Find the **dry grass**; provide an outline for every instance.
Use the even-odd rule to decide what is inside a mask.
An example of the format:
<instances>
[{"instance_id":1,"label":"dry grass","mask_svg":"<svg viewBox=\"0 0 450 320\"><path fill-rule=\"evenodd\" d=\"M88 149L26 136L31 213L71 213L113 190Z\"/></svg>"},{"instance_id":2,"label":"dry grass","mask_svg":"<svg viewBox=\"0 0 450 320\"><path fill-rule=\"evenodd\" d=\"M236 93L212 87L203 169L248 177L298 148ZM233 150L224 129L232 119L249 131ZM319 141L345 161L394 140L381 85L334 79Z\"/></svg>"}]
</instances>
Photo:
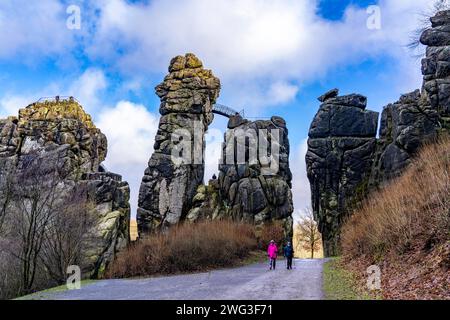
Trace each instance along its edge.
<instances>
[{"instance_id":1,"label":"dry grass","mask_svg":"<svg viewBox=\"0 0 450 320\"><path fill-rule=\"evenodd\" d=\"M263 225L258 231L257 229L258 248L265 251L267 247L271 240L275 241L280 251L286 243L285 242L285 235L283 226L280 221L274 221Z\"/></svg>"},{"instance_id":2,"label":"dry grass","mask_svg":"<svg viewBox=\"0 0 450 320\"><path fill-rule=\"evenodd\" d=\"M212 268L234 266L250 256L252 251L256 249L257 243L253 226L229 221L207 221L195 224L186 224L171 228L166 234L155 234L134 243L125 251L120 254L116 260L110 267L107 273L107 277L135 277L162 274L170 274L201 271L207 270Z\"/></svg>"},{"instance_id":3,"label":"dry grass","mask_svg":"<svg viewBox=\"0 0 450 320\"><path fill-rule=\"evenodd\" d=\"M413 244L421 241L426 248L430 249L435 245L449 240L450 213L450 139L444 139L439 142L425 146L409 168L402 176L384 188L371 194L369 199L355 212L343 228L342 237L342 245L344 254L355 256L366 254L374 256L381 256L390 250L394 249L400 254L410 249Z\"/></svg>"},{"instance_id":4,"label":"dry grass","mask_svg":"<svg viewBox=\"0 0 450 320\"><path fill-rule=\"evenodd\" d=\"M358 275L362 285L367 279L366 267L376 263L382 270L382 294L385 299L450 299L450 138L445 138L434 144L424 146L413 162L403 175L379 191L370 194L369 198L355 212L344 226L341 237L344 260L348 269Z\"/></svg>"}]
</instances>

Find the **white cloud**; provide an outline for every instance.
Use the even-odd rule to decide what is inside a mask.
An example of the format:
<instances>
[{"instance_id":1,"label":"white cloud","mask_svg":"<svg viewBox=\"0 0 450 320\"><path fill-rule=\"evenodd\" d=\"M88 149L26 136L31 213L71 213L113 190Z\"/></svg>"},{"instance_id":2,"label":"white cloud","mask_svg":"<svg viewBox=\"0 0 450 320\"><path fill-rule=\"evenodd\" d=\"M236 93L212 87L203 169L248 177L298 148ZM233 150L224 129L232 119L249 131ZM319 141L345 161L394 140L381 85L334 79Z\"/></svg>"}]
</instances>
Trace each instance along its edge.
<instances>
[{"instance_id":1,"label":"white cloud","mask_svg":"<svg viewBox=\"0 0 450 320\"><path fill-rule=\"evenodd\" d=\"M101 13L92 44L89 49L91 56L112 62L125 73L132 74L143 72L164 72L171 57L188 52L194 52L222 79L224 91L233 92L232 99L235 104L275 105L288 101L304 82L318 79L337 66L351 64L381 54L390 54L400 61L411 60L405 47L411 31L415 29L419 13L429 6L432 0L380 0L382 22L380 30L369 30L366 23L369 16L365 9L350 6L346 11L343 20L337 21L325 20L317 15L317 0L250 0L246 1L230 0L200 0L172 1L154 0L146 4L129 2L124 0L103 0L98 7ZM411 74L408 63L398 66L405 75ZM270 90L279 96L270 95ZM251 102L248 96L256 97ZM418 81L419 77L414 76L413 80Z\"/></svg>"},{"instance_id":2,"label":"white cloud","mask_svg":"<svg viewBox=\"0 0 450 320\"><path fill-rule=\"evenodd\" d=\"M107 137L108 141L108 153L106 161L104 163L108 170L122 175L125 181L129 182L131 191L130 200L132 211L132 217L136 213L138 198L139 187L149 158L153 152L154 138L156 134L159 121L159 116L152 114L142 105L136 104L126 101L121 101L113 108L107 108L101 111L99 115L96 124Z\"/></svg>"},{"instance_id":3,"label":"white cloud","mask_svg":"<svg viewBox=\"0 0 450 320\"><path fill-rule=\"evenodd\" d=\"M98 116L97 126L107 135L109 142L108 165L128 165L133 166L147 162L149 157L153 151L153 145L159 121L159 116L152 114L142 105L136 104L126 101L121 101L113 108L105 108Z\"/></svg>"},{"instance_id":4,"label":"white cloud","mask_svg":"<svg viewBox=\"0 0 450 320\"><path fill-rule=\"evenodd\" d=\"M293 85L285 82L277 82L272 84L270 88L268 93L267 98L271 102L268 104L275 105L288 102L289 102L295 99L295 97L297 94L299 90L298 86Z\"/></svg>"},{"instance_id":5,"label":"white cloud","mask_svg":"<svg viewBox=\"0 0 450 320\"><path fill-rule=\"evenodd\" d=\"M97 113L100 109L103 106L99 97L100 93L107 88L107 81L105 76L102 70L96 69L87 69L84 73L70 85L68 89L68 95L76 97L80 102L88 113Z\"/></svg>"},{"instance_id":6,"label":"white cloud","mask_svg":"<svg viewBox=\"0 0 450 320\"><path fill-rule=\"evenodd\" d=\"M176 0L170 1L158 0L134 2L123 0L102 0L95 2L82 2L82 30L74 31L66 28L66 1L47 0L30 3L25 0L0 2L0 29L9 31L3 33L0 48L0 59L14 59L24 55L27 61L35 63L40 56L65 57L59 60L71 60L77 47L91 58L136 79L147 79L143 75L156 72L165 72L168 62L173 56L187 52L194 52L222 79L224 98L232 104L250 107L282 104L288 102L305 82L319 79L335 68L355 63L382 54L390 54L401 63L396 66L398 77L404 84L398 88L403 91L414 89L420 84L420 71L417 60L412 59L404 46L418 22L418 14L428 8L435 0L380 0L381 16L381 30L369 30L366 25L369 16L365 9L353 6L348 7L342 20L336 21L325 20L317 14L319 0L214 0ZM134 80L126 84L134 88L139 88L143 85ZM59 63L72 65L67 61Z\"/></svg>"},{"instance_id":7,"label":"white cloud","mask_svg":"<svg viewBox=\"0 0 450 320\"><path fill-rule=\"evenodd\" d=\"M36 62L37 58L44 56L58 55L64 53L74 45L74 33L66 28L66 20L67 16L65 14L66 6L57 0L46 0L38 1L19 0L15 1L0 1L0 29L2 33L0 45L0 58L16 58L22 55L29 63Z\"/></svg>"},{"instance_id":8,"label":"white cloud","mask_svg":"<svg viewBox=\"0 0 450 320\"><path fill-rule=\"evenodd\" d=\"M0 99L0 119L5 118L9 116L17 116L20 108L24 108L25 107L30 103L35 100L29 97L27 97L11 95L12 96L5 96Z\"/></svg>"}]
</instances>

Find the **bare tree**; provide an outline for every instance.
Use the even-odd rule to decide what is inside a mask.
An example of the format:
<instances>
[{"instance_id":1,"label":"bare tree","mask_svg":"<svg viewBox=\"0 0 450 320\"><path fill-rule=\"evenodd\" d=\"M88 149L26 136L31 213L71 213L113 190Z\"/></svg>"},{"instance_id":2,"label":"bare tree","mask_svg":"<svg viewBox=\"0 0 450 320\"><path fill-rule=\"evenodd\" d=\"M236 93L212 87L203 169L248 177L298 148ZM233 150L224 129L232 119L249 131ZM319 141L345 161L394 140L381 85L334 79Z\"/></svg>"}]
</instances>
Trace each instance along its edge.
<instances>
[{"instance_id":1,"label":"bare tree","mask_svg":"<svg viewBox=\"0 0 450 320\"><path fill-rule=\"evenodd\" d=\"M87 185L75 180L68 179L64 158L57 155L43 157L37 152L32 154L22 155L19 166L8 173L3 172L0 188L0 222L3 230L0 234L0 273L5 275L0 281L0 298L4 299L26 294L58 284L64 283L68 265L75 265L83 266L84 246L89 232L95 224L95 217L93 213L93 206L89 200Z\"/></svg>"},{"instance_id":2,"label":"bare tree","mask_svg":"<svg viewBox=\"0 0 450 320\"><path fill-rule=\"evenodd\" d=\"M63 283L66 279L67 268L71 265L84 265L83 257L84 241L89 230L94 226L95 220L92 213L93 205L88 201L86 188L76 185L67 192L62 206L60 206L58 212L53 218L50 226L44 235L45 239L40 257L43 264L52 280L59 284Z\"/></svg>"},{"instance_id":3,"label":"bare tree","mask_svg":"<svg viewBox=\"0 0 450 320\"><path fill-rule=\"evenodd\" d=\"M311 209L307 208L304 215L299 222L296 227L297 228L296 237L297 246L300 246L311 253L311 259L315 258L314 257L314 253L320 249L321 245L321 235L318 230L318 226L313 216Z\"/></svg>"},{"instance_id":4,"label":"bare tree","mask_svg":"<svg viewBox=\"0 0 450 320\"><path fill-rule=\"evenodd\" d=\"M19 166L10 172L7 179L3 179L0 188L0 210L2 221L3 231L0 235L0 272L7 275L0 282L0 298L9 298L30 293L35 290L43 289L64 282L66 278L66 273L68 265L78 265L83 266L83 254L86 236L94 225L93 206L88 198L88 191L86 185L68 178L63 157L55 156L42 157L37 153L22 156Z\"/></svg>"},{"instance_id":5,"label":"bare tree","mask_svg":"<svg viewBox=\"0 0 450 320\"><path fill-rule=\"evenodd\" d=\"M11 208L10 219L13 228L9 228L9 236L17 246L10 249L10 253L20 261L21 281L22 289L23 293L30 293L33 289L39 262L39 256L46 238L45 235L58 209L58 198L60 195L60 186L62 179L59 174L56 164L45 162L37 155L26 155L22 161L21 168L16 174L15 180L13 186L13 196Z\"/></svg>"}]
</instances>

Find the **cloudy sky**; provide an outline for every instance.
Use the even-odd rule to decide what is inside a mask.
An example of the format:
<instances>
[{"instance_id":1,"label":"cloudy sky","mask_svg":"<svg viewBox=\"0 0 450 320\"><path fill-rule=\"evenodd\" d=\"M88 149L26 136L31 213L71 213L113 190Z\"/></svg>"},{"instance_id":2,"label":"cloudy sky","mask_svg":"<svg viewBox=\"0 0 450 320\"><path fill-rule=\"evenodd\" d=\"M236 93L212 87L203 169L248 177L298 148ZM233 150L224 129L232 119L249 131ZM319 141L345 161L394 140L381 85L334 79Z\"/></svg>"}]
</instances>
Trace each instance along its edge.
<instances>
[{"instance_id":1,"label":"cloudy sky","mask_svg":"<svg viewBox=\"0 0 450 320\"><path fill-rule=\"evenodd\" d=\"M423 13L429 10L434 0L170 0L101 0L97 1L67 0L0 0L0 117L16 114L18 109L42 97L73 94L82 104L109 139L109 151L106 165L109 170L122 174L130 183L132 194L132 208L136 208L138 189L142 175L153 149L153 138L157 129L159 101L154 93L154 88L166 75L168 63L173 56L194 52L222 80L222 90L219 102L239 110L244 109L249 117L268 117L275 114L286 118L290 132L291 164L294 176L293 189L297 213L309 205L309 186L306 176L304 159L308 127L320 104L316 98L331 88L340 87L342 95L355 92L369 96L369 108L377 111L400 96L421 86L420 61L406 46ZM208 133L207 162L207 178L216 171L220 145L227 120L217 117Z\"/></svg>"}]
</instances>

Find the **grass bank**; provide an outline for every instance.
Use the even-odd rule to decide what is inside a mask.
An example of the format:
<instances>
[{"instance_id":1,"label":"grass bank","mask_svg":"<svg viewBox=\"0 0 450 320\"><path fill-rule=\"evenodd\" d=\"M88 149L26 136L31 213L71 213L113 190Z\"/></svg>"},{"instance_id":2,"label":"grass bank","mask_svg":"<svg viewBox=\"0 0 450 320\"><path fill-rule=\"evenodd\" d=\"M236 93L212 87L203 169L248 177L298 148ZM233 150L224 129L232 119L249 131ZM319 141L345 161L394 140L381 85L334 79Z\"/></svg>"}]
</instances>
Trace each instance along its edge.
<instances>
[{"instance_id":1,"label":"grass bank","mask_svg":"<svg viewBox=\"0 0 450 320\"><path fill-rule=\"evenodd\" d=\"M354 213L344 227L341 235L343 254L346 267L362 278L368 265L376 265L381 269L383 298L388 299L450 299L450 163L450 138L444 138L437 142L424 146L410 165L404 174L379 190L370 194L368 198Z\"/></svg>"},{"instance_id":2,"label":"grass bank","mask_svg":"<svg viewBox=\"0 0 450 320\"><path fill-rule=\"evenodd\" d=\"M51 288L34 293L14 299L15 300L44 300L50 295L63 292L68 291L67 285L62 285L60 286ZM96 282L96 280L92 280L88 279L86 280L82 280L81 283L81 287L83 287L92 284Z\"/></svg>"},{"instance_id":3,"label":"grass bank","mask_svg":"<svg viewBox=\"0 0 450 320\"><path fill-rule=\"evenodd\" d=\"M368 292L364 292L365 290L360 285L360 283L355 275L346 269L342 264L341 258L333 258L324 264L323 277L323 288L326 300L366 300L377 299L377 296Z\"/></svg>"}]
</instances>

